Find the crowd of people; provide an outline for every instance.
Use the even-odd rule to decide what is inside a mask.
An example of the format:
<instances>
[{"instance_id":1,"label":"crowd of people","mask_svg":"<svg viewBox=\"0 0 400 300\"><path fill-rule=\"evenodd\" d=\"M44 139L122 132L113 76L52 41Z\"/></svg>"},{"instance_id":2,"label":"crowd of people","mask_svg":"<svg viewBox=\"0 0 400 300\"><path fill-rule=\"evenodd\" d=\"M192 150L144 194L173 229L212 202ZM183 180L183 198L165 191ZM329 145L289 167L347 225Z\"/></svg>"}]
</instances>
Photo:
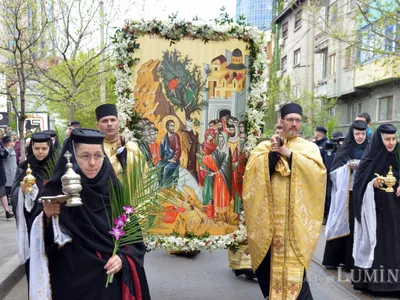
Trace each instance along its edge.
<instances>
[{"instance_id":1,"label":"crowd of people","mask_svg":"<svg viewBox=\"0 0 400 300\"><path fill-rule=\"evenodd\" d=\"M321 126L315 128L314 137L307 141L301 137L302 110L299 105L292 103L281 107L281 120L275 127L275 134L267 141L261 143L252 151L245 173L243 195L250 249L253 263L263 295L267 299L312 299L306 273L319 236L322 224L326 225L325 229L326 243L322 264L328 268L340 268L345 272L349 272L354 289L400 296L400 241L398 237L400 225L400 207L399 168L400 150L397 140L397 128L391 124L380 124L372 134L370 127L371 119L368 113L360 113L351 125L347 133L333 132L330 141L327 137L327 129Z\"/></svg>"},{"instance_id":2,"label":"crowd of people","mask_svg":"<svg viewBox=\"0 0 400 300\"><path fill-rule=\"evenodd\" d=\"M324 223L327 240L323 260L325 267L341 267L351 273L354 289L383 292L400 292L400 281L392 277L400 271L400 242L398 238L400 227L399 149L396 136L397 128L390 124L380 124L372 134L369 126L372 121L367 113L360 114L351 125L347 133L333 132L329 141L326 128L317 125L312 140L303 139L299 134L302 122L302 107L294 102L281 107L281 118L270 141L261 142L251 153L244 174L242 196L252 265L263 295L267 299L313 299L306 274ZM141 120L142 140L135 142L128 141L119 134L119 120L116 105L106 104L96 108L97 130L82 128L78 121L69 122L66 139L60 145L56 133L50 130L32 134L27 142L26 160L21 161L15 132L4 135L0 144L0 195L7 219L16 216L17 228L18 253L21 263L25 265L31 299L42 299L43 294L56 299L151 299L143 263L146 247L143 242L127 245L113 256L113 244L107 216L111 216L109 182L118 187L122 175L127 173L141 157L152 167L162 164L165 155L170 168L174 168L176 163L163 144L154 145L159 133L150 121ZM85 205L70 209L51 198L63 193L62 176L66 173L67 152L72 154L70 161L75 172L80 175L82 187L80 195ZM199 149L207 154L209 143L218 144L217 136L223 122L232 127L232 132L237 126L245 139L245 125L234 118L227 117L223 120L211 121ZM171 146L174 133L173 122L166 122L167 132L165 137L176 154L179 144ZM26 185L23 178L30 173L37 179L33 186ZM109 274L114 274L114 282L108 287L104 287ZM9 212L7 194L11 200L13 213ZM206 160L199 156L199 166ZM42 197L48 197L49 201L38 201ZM97 286L88 290L86 286ZM225 125L228 134L230 127Z\"/></svg>"}]
</instances>

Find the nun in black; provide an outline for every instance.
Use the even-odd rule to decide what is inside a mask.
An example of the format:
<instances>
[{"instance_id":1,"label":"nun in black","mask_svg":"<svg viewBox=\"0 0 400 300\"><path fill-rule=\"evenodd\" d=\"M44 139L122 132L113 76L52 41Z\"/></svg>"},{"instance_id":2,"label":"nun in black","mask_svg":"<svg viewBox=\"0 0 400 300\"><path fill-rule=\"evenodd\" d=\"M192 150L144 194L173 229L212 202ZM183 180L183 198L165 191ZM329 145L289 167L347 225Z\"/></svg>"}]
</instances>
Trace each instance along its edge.
<instances>
[{"instance_id":1,"label":"nun in black","mask_svg":"<svg viewBox=\"0 0 400 300\"><path fill-rule=\"evenodd\" d=\"M367 123L362 121L354 121L351 126L342 146L338 151L333 161L331 169L330 178L332 183L331 204L325 232L327 240L322 264L325 266L334 267L344 264L344 269L349 270L353 268L354 262L352 256L354 221L354 217L352 205L352 195L354 176L357 169L357 164L361 158L368 144L368 140L366 135Z\"/></svg>"},{"instance_id":2,"label":"nun in black","mask_svg":"<svg viewBox=\"0 0 400 300\"><path fill-rule=\"evenodd\" d=\"M28 148L27 155L27 159L19 164L16 173L14 181L11 190L11 201L17 224L17 242L18 254L21 264L25 264L25 266L28 282L29 280L29 234L32 221L32 217L38 206L37 200L40 196L43 190L46 177L46 168L53 154L53 147L49 134L39 133L32 134L31 142ZM27 191L27 186L23 185L21 187L21 182L26 175L28 165L29 163L32 174L36 179L36 184L33 186L31 191Z\"/></svg>"},{"instance_id":3,"label":"nun in black","mask_svg":"<svg viewBox=\"0 0 400 300\"><path fill-rule=\"evenodd\" d=\"M399 162L399 148L396 135L397 128L390 124L381 124L373 135L372 142L364 153L355 177L353 192L355 208L355 224L353 256L355 260L355 266L363 269L354 270L352 277L354 288L382 292L400 292L400 286L400 215ZM382 190L385 186L381 180L377 178L375 174L386 176L391 168L397 183L393 186L394 192L389 192Z\"/></svg>"},{"instance_id":4,"label":"nun in black","mask_svg":"<svg viewBox=\"0 0 400 300\"><path fill-rule=\"evenodd\" d=\"M146 246L142 243L136 243L123 247L114 257L112 254L114 245L110 234L111 226L111 212L109 190L109 183L116 185L120 184L108 159L105 155L102 147L104 135L96 130L80 128L72 131L63 148L53 176L46 185L43 195L52 196L63 194L61 178L66 171L67 160L64 156L68 150L72 155L71 160L74 171L81 176L82 190L80 194L83 205L76 207L67 207L54 201L50 203L43 202L43 213L36 218L32 228L32 235L42 236L43 251L47 256L39 251L34 267L31 263L31 277L35 282L31 281L30 297L35 299L39 290L43 290L55 300L68 299L104 300L109 299L150 299L149 291L143 265ZM108 274L115 274L113 282L105 287ZM49 279L47 283L38 276L43 268L46 268L44 277ZM41 244L37 244L35 249L42 249ZM41 225L45 228L43 233Z\"/></svg>"},{"instance_id":5,"label":"nun in black","mask_svg":"<svg viewBox=\"0 0 400 300\"><path fill-rule=\"evenodd\" d=\"M50 135L54 148L57 150L60 146L58 139L57 134L55 130L45 130L41 132L48 134L49 135Z\"/></svg>"}]
</instances>

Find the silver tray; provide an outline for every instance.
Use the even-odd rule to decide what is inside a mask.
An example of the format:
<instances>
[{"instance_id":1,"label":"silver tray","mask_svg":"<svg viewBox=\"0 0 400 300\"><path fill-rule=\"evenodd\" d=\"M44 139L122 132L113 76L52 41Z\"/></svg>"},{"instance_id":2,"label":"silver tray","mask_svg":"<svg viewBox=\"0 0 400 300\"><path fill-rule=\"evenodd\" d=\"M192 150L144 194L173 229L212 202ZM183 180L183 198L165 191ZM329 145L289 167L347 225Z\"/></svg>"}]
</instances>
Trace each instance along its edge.
<instances>
[{"instance_id":1,"label":"silver tray","mask_svg":"<svg viewBox=\"0 0 400 300\"><path fill-rule=\"evenodd\" d=\"M67 195L59 195L55 196L44 196L39 199L40 202L50 202L51 200L55 200L59 203L62 203L66 201L71 196Z\"/></svg>"}]
</instances>

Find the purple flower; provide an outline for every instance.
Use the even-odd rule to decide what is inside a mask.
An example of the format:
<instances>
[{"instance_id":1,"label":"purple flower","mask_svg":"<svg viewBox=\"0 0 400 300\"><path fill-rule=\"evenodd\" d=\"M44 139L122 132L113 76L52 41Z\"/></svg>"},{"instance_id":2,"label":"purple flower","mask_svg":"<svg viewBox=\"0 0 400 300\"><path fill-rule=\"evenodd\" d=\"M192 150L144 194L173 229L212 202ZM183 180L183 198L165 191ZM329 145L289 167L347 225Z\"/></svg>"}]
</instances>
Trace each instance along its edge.
<instances>
[{"instance_id":1,"label":"purple flower","mask_svg":"<svg viewBox=\"0 0 400 300\"><path fill-rule=\"evenodd\" d=\"M121 239L119 238L125 235L125 232L120 228L112 228L112 231L109 231L110 234L113 235L116 240L117 240Z\"/></svg>"},{"instance_id":2,"label":"purple flower","mask_svg":"<svg viewBox=\"0 0 400 300\"><path fill-rule=\"evenodd\" d=\"M134 208L131 206L124 206L123 208L126 213L129 214L134 214Z\"/></svg>"},{"instance_id":3,"label":"purple flower","mask_svg":"<svg viewBox=\"0 0 400 300\"><path fill-rule=\"evenodd\" d=\"M121 228L125 226L126 221L125 221L119 217L118 218L114 220L114 224L116 225L116 228Z\"/></svg>"},{"instance_id":4,"label":"purple flower","mask_svg":"<svg viewBox=\"0 0 400 300\"><path fill-rule=\"evenodd\" d=\"M121 214L118 218L114 220L114 224L115 224L117 228L121 228L125 226L128 220L129 219L127 215L123 214Z\"/></svg>"}]
</instances>

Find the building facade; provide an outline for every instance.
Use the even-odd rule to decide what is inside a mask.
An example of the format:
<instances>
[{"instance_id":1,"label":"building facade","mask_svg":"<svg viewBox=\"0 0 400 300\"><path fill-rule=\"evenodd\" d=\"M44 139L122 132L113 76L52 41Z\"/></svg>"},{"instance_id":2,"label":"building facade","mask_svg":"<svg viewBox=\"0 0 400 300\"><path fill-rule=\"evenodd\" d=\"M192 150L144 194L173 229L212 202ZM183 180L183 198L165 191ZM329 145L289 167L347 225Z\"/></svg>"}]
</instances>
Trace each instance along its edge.
<instances>
[{"instance_id":1,"label":"building facade","mask_svg":"<svg viewBox=\"0 0 400 300\"><path fill-rule=\"evenodd\" d=\"M337 99L337 105L330 113L337 118L338 129L345 133L356 116L363 111L370 114L372 122L372 128L386 122L400 124L400 71L399 56L389 54L398 48L391 38L382 38L371 31L371 24L363 24L357 21L357 11L356 0L329 0L321 2L320 6L312 11L306 7L307 1L296 0L288 4L274 21L280 26L281 70L282 77L289 77L292 90L313 92L314 101L330 99ZM343 28L344 23L350 34L346 39L333 39L326 31ZM399 24L387 25L384 31L388 37L393 36L398 32ZM382 52L377 51L376 48L383 48ZM374 49L372 52L366 49Z\"/></svg>"},{"instance_id":2,"label":"building facade","mask_svg":"<svg viewBox=\"0 0 400 300\"><path fill-rule=\"evenodd\" d=\"M273 19L273 8L272 6L273 0L236 0L236 18L239 19L239 17L243 15L246 19L246 23L249 23L254 26L264 30L268 30L271 28L271 24Z\"/></svg>"}]
</instances>

